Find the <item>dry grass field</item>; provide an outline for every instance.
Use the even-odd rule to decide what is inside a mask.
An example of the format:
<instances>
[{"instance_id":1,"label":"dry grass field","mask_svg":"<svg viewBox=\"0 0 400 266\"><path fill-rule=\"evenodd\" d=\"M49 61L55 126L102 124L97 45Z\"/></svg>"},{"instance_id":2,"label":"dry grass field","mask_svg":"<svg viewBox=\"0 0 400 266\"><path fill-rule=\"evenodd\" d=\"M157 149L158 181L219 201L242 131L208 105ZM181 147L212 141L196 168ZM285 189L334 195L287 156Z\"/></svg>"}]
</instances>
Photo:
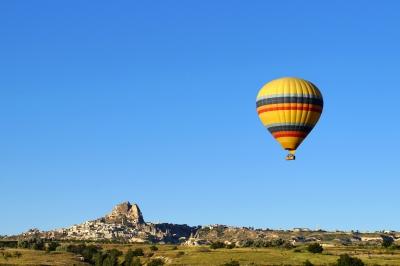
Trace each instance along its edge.
<instances>
[{"instance_id":1,"label":"dry grass field","mask_svg":"<svg viewBox=\"0 0 400 266\"><path fill-rule=\"evenodd\" d=\"M40 251L28 249L5 249L0 251L0 265L78 265L88 265L80 261L75 254L64 252L50 252ZM18 252L21 254L19 257L15 256L16 252ZM7 257L2 254L11 254L11 257Z\"/></svg>"},{"instance_id":2,"label":"dry grass field","mask_svg":"<svg viewBox=\"0 0 400 266\"><path fill-rule=\"evenodd\" d=\"M166 245L158 245L158 251L151 251L149 245L133 245L111 244L102 244L103 250L115 248L125 252L129 249L142 248L146 256L141 257L141 262L144 264L155 258L161 258L165 261L167 265L222 265L232 260L238 261L242 265L301 265L307 260L316 265L331 265L336 262L340 254L348 253L361 259L367 265L400 265L400 250L389 250L377 247L355 247L348 246L326 247L322 254L312 254L307 251L305 246L289 250L280 248L241 248L227 249L225 248L213 250L206 247L189 247ZM37 251L26 249L5 249L0 252L0 265L89 265L79 261L78 257L72 253L62 252L53 252ZM22 254L19 258L15 256L8 258L1 256L1 252L8 252L13 255L17 250ZM119 259L123 262L123 255ZM153 256L149 257L152 252Z\"/></svg>"}]
</instances>

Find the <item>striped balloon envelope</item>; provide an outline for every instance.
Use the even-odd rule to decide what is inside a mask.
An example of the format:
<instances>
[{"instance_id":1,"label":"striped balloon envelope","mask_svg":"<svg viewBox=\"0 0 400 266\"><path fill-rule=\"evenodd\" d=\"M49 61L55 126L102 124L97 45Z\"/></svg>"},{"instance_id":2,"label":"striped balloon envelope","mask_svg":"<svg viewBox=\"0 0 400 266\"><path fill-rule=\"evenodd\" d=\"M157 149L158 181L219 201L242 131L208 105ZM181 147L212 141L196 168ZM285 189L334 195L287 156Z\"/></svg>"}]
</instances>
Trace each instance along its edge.
<instances>
[{"instance_id":1,"label":"striped balloon envelope","mask_svg":"<svg viewBox=\"0 0 400 266\"><path fill-rule=\"evenodd\" d=\"M279 143L281 144L282 148L289 151L286 160L295 160L295 151L311 131L318 121L323 109L323 98L319 89L312 83L302 79L290 77L284 77L269 82L261 88L257 96L256 104L257 112L262 123Z\"/></svg>"}]
</instances>

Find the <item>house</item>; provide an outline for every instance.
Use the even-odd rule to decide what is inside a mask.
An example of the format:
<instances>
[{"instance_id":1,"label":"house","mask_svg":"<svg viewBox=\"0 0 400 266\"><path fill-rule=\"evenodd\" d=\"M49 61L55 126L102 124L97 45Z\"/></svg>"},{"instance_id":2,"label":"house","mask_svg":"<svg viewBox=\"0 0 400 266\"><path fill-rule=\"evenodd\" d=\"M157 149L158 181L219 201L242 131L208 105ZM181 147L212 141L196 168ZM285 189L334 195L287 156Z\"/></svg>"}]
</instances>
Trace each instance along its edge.
<instances>
[{"instance_id":1,"label":"house","mask_svg":"<svg viewBox=\"0 0 400 266\"><path fill-rule=\"evenodd\" d=\"M308 228L293 228L293 232L309 232L312 231Z\"/></svg>"}]
</instances>

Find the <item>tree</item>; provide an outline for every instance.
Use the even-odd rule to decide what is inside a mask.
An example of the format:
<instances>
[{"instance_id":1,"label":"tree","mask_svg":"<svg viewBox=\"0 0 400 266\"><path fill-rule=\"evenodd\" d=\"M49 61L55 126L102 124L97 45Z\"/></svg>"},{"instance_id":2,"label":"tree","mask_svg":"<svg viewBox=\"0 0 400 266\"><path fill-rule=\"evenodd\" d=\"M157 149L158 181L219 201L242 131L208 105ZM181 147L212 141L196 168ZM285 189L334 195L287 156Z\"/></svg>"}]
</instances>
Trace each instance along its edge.
<instances>
[{"instance_id":1,"label":"tree","mask_svg":"<svg viewBox=\"0 0 400 266\"><path fill-rule=\"evenodd\" d=\"M347 254L342 254L344 255L340 255L340 257L337 262L337 266L363 266L365 265L361 259L354 257L352 257Z\"/></svg>"},{"instance_id":2,"label":"tree","mask_svg":"<svg viewBox=\"0 0 400 266\"><path fill-rule=\"evenodd\" d=\"M309 252L314 253L322 253L323 249L323 247L318 243L313 243L309 245L307 249Z\"/></svg>"}]
</instances>

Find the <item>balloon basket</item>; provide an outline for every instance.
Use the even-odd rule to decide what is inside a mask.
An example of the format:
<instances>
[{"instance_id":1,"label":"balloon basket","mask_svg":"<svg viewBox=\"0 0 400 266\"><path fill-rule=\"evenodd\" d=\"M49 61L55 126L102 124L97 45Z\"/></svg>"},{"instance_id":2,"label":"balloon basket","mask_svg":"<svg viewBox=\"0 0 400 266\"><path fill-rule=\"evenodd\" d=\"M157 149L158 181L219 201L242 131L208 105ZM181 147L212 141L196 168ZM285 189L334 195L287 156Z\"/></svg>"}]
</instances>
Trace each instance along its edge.
<instances>
[{"instance_id":1,"label":"balloon basket","mask_svg":"<svg viewBox=\"0 0 400 266\"><path fill-rule=\"evenodd\" d=\"M293 160L295 160L295 155L293 154L288 154L286 157L287 162L288 161Z\"/></svg>"}]
</instances>

